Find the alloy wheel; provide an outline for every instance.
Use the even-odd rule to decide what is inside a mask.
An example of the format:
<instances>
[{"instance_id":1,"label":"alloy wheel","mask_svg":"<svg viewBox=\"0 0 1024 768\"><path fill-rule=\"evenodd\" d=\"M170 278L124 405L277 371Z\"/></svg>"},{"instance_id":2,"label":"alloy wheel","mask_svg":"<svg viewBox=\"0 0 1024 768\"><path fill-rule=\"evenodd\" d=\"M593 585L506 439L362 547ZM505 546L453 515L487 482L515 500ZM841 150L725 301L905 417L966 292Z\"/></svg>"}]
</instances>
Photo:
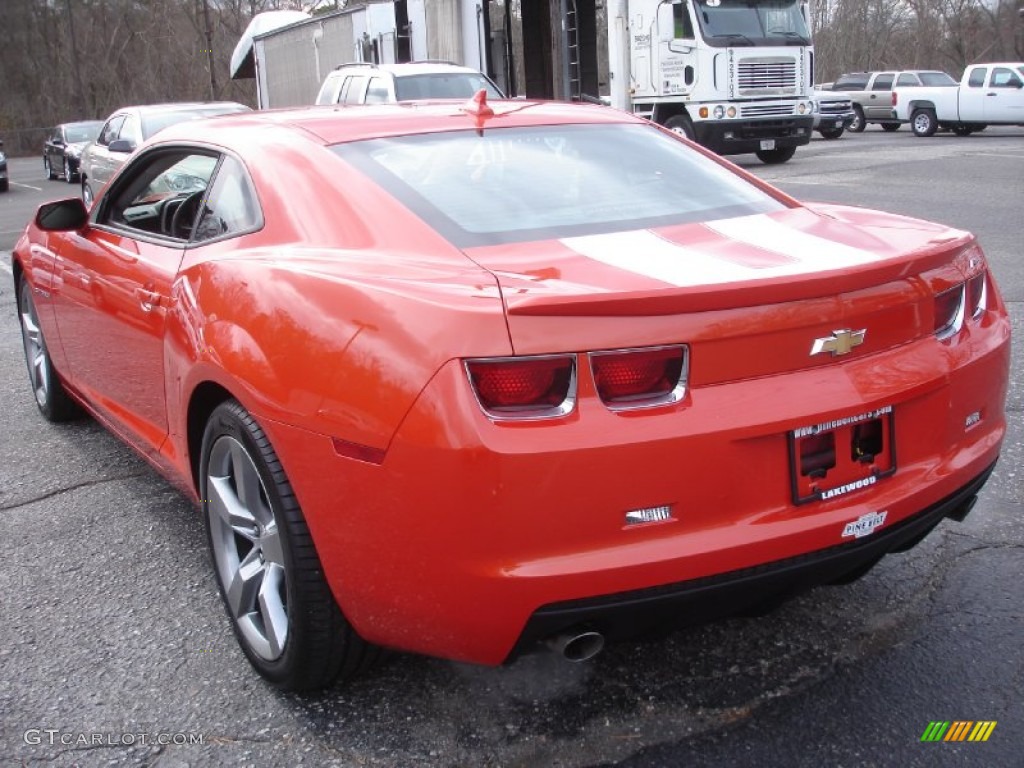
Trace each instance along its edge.
<instances>
[{"instance_id":1,"label":"alloy wheel","mask_svg":"<svg viewBox=\"0 0 1024 768\"><path fill-rule=\"evenodd\" d=\"M243 638L255 654L269 662L280 658L287 643L290 623L287 602L287 572L278 525L265 488L253 459L241 442L228 435L221 435L213 444L208 465L207 506L214 559L223 585L226 602Z\"/></svg>"},{"instance_id":2,"label":"alloy wheel","mask_svg":"<svg viewBox=\"0 0 1024 768\"><path fill-rule=\"evenodd\" d=\"M31 294L32 288L26 283L20 292L19 303L23 340L31 385L38 404L43 408L47 405L50 386L48 355Z\"/></svg>"}]
</instances>

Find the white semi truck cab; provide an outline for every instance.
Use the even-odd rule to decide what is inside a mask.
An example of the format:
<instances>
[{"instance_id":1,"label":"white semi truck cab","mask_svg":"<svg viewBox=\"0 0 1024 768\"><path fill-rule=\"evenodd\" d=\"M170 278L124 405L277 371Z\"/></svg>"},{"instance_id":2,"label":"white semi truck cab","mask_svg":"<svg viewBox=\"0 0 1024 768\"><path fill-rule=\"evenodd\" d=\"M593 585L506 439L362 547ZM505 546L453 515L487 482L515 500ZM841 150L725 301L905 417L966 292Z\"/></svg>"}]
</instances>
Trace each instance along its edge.
<instances>
[{"instance_id":1,"label":"white semi truck cab","mask_svg":"<svg viewBox=\"0 0 1024 768\"><path fill-rule=\"evenodd\" d=\"M801 0L613 0L608 14L611 103L615 107L640 114L721 154L755 153L766 163L783 163L792 157L797 147L809 143L813 124L813 53L805 3Z\"/></svg>"}]
</instances>

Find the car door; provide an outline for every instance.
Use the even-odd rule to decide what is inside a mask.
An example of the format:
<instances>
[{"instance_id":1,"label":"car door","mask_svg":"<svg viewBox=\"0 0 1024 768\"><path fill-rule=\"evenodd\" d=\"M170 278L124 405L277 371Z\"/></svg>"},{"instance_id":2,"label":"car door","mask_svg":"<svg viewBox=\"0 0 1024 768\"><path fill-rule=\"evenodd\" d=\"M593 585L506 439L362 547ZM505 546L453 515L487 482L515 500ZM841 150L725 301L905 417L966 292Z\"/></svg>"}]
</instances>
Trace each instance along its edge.
<instances>
[{"instance_id":1,"label":"car door","mask_svg":"<svg viewBox=\"0 0 1024 768\"><path fill-rule=\"evenodd\" d=\"M993 67L984 103L984 121L992 123L1003 123L1024 124L1024 75L1008 67L997 67Z\"/></svg>"},{"instance_id":2,"label":"car door","mask_svg":"<svg viewBox=\"0 0 1024 768\"><path fill-rule=\"evenodd\" d=\"M163 347L166 321L171 304L171 290L191 227L177 224L175 213L187 204L193 205L205 192L219 158L209 151L191 148L156 148L137 158L115 184L102 195L93 210L91 225L83 232L72 235L57 257L62 289L54 304L57 324L72 382L124 437L148 454L158 450L167 432Z\"/></svg>"},{"instance_id":3,"label":"car door","mask_svg":"<svg viewBox=\"0 0 1024 768\"><path fill-rule=\"evenodd\" d=\"M864 106L865 117L870 120L887 119L891 117L891 95L895 73L889 72L877 73L872 83L870 91L867 95L867 100Z\"/></svg>"},{"instance_id":4,"label":"car door","mask_svg":"<svg viewBox=\"0 0 1024 768\"><path fill-rule=\"evenodd\" d=\"M957 91L958 107L958 115L961 120L967 122L980 122L984 119L986 95L989 90L986 86L988 71L988 67L975 67L970 72L966 86L961 85Z\"/></svg>"}]
</instances>

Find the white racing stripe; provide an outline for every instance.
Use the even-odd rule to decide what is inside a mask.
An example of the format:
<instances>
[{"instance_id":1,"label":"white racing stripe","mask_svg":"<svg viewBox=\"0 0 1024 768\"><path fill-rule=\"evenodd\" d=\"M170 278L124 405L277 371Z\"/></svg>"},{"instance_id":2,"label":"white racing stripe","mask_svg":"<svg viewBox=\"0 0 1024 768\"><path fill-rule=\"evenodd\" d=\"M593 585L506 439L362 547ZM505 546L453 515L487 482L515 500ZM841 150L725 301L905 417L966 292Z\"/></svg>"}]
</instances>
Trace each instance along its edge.
<instances>
[{"instance_id":1,"label":"white racing stripe","mask_svg":"<svg viewBox=\"0 0 1024 768\"><path fill-rule=\"evenodd\" d=\"M878 261L881 257L876 254L813 235L781 224L776 220L763 214L707 222L704 226L728 238L797 259L802 268L789 274L800 274L839 269Z\"/></svg>"},{"instance_id":2,"label":"white racing stripe","mask_svg":"<svg viewBox=\"0 0 1024 768\"><path fill-rule=\"evenodd\" d=\"M788 261L775 265L741 264L698 249L672 243L648 230L643 230L561 239L566 247L588 258L678 287L692 287L823 272L875 262L883 258L875 254L789 228L764 215L758 215L708 222L705 226L733 241L748 244L752 247L789 257Z\"/></svg>"}]
</instances>

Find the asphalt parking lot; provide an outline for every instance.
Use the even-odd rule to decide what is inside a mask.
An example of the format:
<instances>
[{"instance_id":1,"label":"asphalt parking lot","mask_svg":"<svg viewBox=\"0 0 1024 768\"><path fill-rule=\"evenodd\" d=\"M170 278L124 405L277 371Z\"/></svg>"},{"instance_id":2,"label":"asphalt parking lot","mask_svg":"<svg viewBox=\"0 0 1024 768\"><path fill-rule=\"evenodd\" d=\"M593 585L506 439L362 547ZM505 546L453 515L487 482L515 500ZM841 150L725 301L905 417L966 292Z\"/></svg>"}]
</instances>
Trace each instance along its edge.
<instances>
[{"instance_id":1,"label":"asphalt parking lot","mask_svg":"<svg viewBox=\"0 0 1024 768\"><path fill-rule=\"evenodd\" d=\"M91 420L54 427L39 417L29 392L6 253L0 260L0 533L5 549L0 584L0 765L299 766L791 766L1019 766L1024 749L1024 238L1024 129L993 129L962 139L944 133L927 140L874 128L833 141L815 140L786 165L766 167L750 156L735 158L743 167L801 199L862 205L940 221L978 233L1013 318L1015 336L1008 410L1010 427L1001 462L971 515L962 524L946 521L914 551L888 557L856 584L817 589L762 617L735 619L637 643L613 645L587 665L570 665L551 656L534 656L496 670L396 654L366 677L314 696L281 695L261 682L238 650L220 604L197 511L135 455ZM11 191L0 195L0 251L9 250L37 203L77 191L63 182L43 180L41 159L13 159ZM921 734L934 721L996 721L988 742L923 743Z\"/></svg>"}]
</instances>

